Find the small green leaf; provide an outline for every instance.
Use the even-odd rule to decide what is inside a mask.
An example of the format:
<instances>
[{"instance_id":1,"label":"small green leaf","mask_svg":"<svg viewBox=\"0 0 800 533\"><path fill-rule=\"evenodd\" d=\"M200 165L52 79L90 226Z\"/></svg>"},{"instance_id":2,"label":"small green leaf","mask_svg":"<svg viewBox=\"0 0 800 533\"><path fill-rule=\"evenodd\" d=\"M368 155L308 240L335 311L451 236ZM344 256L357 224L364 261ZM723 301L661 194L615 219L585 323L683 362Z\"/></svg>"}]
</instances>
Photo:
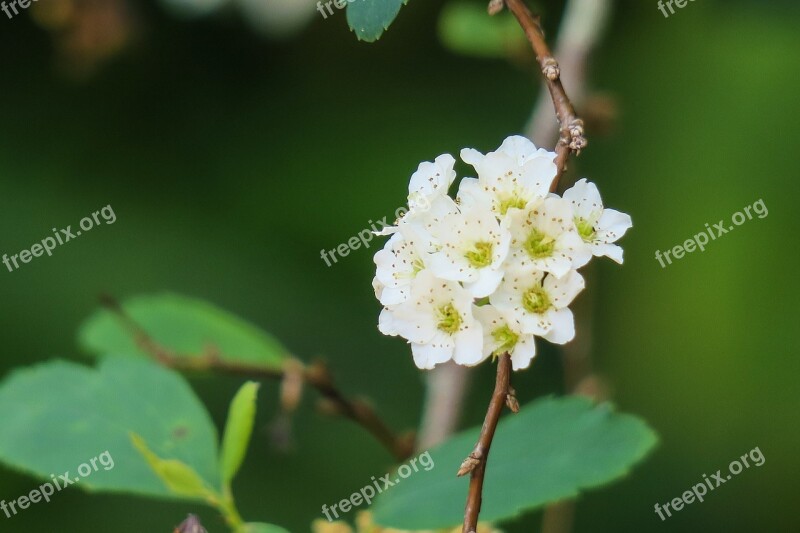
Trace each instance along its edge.
<instances>
[{"instance_id":1,"label":"small green leaf","mask_svg":"<svg viewBox=\"0 0 800 533\"><path fill-rule=\"evenodd\" d=\"M395 19L402 5L407 4L408 0L350 0L346 15L349 26L355 33L358 39L370 42L376 41Z\"/></svg>"},{"instance_id":2,"label":"small green leaf","mask_svg":"<svg viewBox=\"0 0 800 533\"><path fill-rule=\"evenodd\" d=\"M288 530L278 526L264 523L247 523L239 530L235 533L289 533Z\"/></svg>"},{"instance_id":3,"label":"small green leaf","mask_svg":"<svg viewBox=\"0 0 800 533\"><path fill-rule=\"evenodd\" d=\"M0 460L8 466L47 480L54 474L69 472L69 478L77 478L80 465L91 465L94 457L97 468L74 485L86 490L133 493L160 498L176 498L142 458L131 442L130 433L140 434L158 456L170 458L190 466L210 488L220 487L216 430L206 410L181 375L144 359L112 357L101 360L97 369L58 360L15 371L0 384L0 412L3 418L0 433Z\"/></svg>"},{"instance_id":4,"label":"small green leaf","mask_svg":"<svg viewBox=\"0 0 800 533\"><path fill-rule=\"evenodd\" d=\"M615 413L609 404L594 406L588 399L580 397L542 399L526 406L518 414L505 416L498 426L487 465L481 514L481 521L496 522L511 518L551 502L577 496L581 490L601 486L625 475L633 465L643 459L658 441L655 434L642 420L630 415ZM384 526L405 530L450 528L461 522L470 477L456 478L455 473L464 458L470 453L479 434L479 427L459 435L430 451L433 467L429 472L421 469L378 497L373 509L375 521Z\"/></svg>"},{"instance_id":5,"label":"small green leaf","mask_svg":"<svg viewBox=\"0 0 800 533\"><path fill-rule=\"evenodd\" d=\"M161 459L148 448L146 442L138 435L132 432L131 439L134 446L145 459L153 471L175 495L191 498L207 499L212 494L198 474L190 467L184 463L175 459L167 460Z\"/></svg>"},{"instance_id":6,"label":"small green leaf","mask_svg":"<svg viewBox=\"0 0 800 533\"><path fill-rule=\"evenodd\" d=\"M255 382L247 382L239 389L230 406L224 434L220 456L221 478L224 486L228 486L240 468L244 460L252 432L256 411L256 400L259 384Z\"/></svg>"},{"instance_id":7,"label":"small green leaf","mask_svg":"<svg viewBox=\"0 0 800 533\"><path fill-rule=\"evenodd\" d=\"M242 319L200 300L172 294L133 297L121 305L124 312L156 342L178 356L199 357L213 353L226 362L251 365L269 369L280 370L289 353L275 338ZM143 355L132 334L111 311L102 308L89 318L82 326L79 332L79 343L85 350L96 355Z\"/></svg>"},{"instance_id":8,"label":"small green leaf","mask_svg":"<svg viewBox=\"0 0 800 533\"><path fill-rule=\"evenodd\" d=\"M447 47L456 52L471 56L497 58L505 58L528 50L528 43L514 16L506 10L493 16L487 15L486 4L457 0L447 4L440 15L438 28L440 38Z\"/></svg>"}]
</instances>

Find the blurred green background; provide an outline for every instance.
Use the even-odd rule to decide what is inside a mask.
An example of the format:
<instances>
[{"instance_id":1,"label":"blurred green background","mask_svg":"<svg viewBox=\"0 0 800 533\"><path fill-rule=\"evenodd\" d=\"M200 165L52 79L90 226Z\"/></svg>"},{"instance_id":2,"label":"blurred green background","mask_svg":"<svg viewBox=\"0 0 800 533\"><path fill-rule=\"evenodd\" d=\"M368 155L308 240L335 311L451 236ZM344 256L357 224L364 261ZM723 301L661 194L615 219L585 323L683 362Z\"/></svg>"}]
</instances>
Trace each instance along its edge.
<instances>
[{"instance_id":1,"label":"blurred green background","mask_svg":"<svg viewBox=\"0 0 800 533\"><path fill-rule=\"evenodd\" d=\"M371 291L373 249L356 251L329 268L319 256L403 204L408 178L418 162L468 146L487 151L523 128L539 86L534 71L505 62L464 57L445 49L436 36L437 17L445 2L413 0L378 44L358 43L347 28L343 10L325 20L316 12L295 36L281 40L259 34L230 9L202 18L179 17L159 4L128 5L120 1L81 2L52 0L57 9L0 20L2 95L0 121L0 252L13 254L110 203L118 221L95 230L14 272L0 271L4 348L0 374L56 356L89 362L76 348L75 331L104 291L121 297L167 290L205 298L272 331L300 358L326 357L345 391L370 397L394 429L417 426L424 392L423 380L402 340L381 337L376 328L379 307ZM651 0L618 2L610 31L592 63L592 87L614 97L619 111L614 127L607 136L588 131L591 145L579 158L578 169L600 185L606 204L632 214L635 226L624 239L625 266L600 260L584 295L596 314L593 355L597 369L610 381L618 408L644 417L662 436L658 450L626 479L580 498L574 531L800 531L796 502L800 476L798 413L797 240L797 141L800 137L799 11L795 3L697 0L666 20ZM270 444L268 427L278 409L276 385L269 384L260 400L257 433L236 489L243 516L306 532L322 506L339 500L391 465L391 457L358 427L317 413L310 393L294 421L292 450L283 453ZM9 520L0 516L0 531L163 532L196 511L212 533L225 530L216 515L203 507L68 491ZM652 510L758 445L767 460L662 523ZM761 198L770 216L754 220L663 270L654 258L655 249L666 250ZM531 371L513 376L521 401L562 390L558 352L546 346ZM199 377L190 381L220 425L240 379ZM494 371L486 364L477 371L463 426L482 421ZM10 500L35 488L35 481L0 467L0 499ZM532 513L504 528L512 533L539 531L542 513ZM556 29L562 2L539 3L551 31Z\"/></svg>"}]
</instances>

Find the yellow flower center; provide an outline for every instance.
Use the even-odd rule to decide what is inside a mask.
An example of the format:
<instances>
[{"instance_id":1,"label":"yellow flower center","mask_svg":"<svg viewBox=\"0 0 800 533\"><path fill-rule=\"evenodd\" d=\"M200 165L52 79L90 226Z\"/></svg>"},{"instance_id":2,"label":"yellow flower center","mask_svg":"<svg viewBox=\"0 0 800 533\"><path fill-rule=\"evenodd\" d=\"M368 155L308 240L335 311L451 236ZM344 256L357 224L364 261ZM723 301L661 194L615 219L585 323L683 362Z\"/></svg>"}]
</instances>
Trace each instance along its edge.
<instances>
[{"instance_id":1,"label":"yellow flower center","mask_svg":"<svg viewBox=\"0 0 800 533\"><path fill-rule=\"evenodd\" d=\"M437 312L438 318L438 323L437 325L438 329L452 335L458 331L463 321L461 316L451 302L438 308Z\"/></svg>"},{"instance_id":2,"label":"yellow flower center","mask_svg":"<svg viewBox=\"0 0 800 533\"><path fill-rule=\"evenodd\" d=\"M593 224L589 221L580 217L576 217L575 222L578 232L582 239L586 242L591 242L594 238L596 233Z\"/></svg>"},{"instance_id":3,"label":"yellow flower center","mask_svg":"<svg viewBox=\"0 0 800 533\"><path fill-rule=\"evenodd\" d=\"M466 258L473 267L482 268L489 266L492 262L492 255L493 245L489 242L482 241L476 243L471 251L468 251L465 255Z\"/></svg>"},{"instance_id":4,"label":"yellow flower center","mask_svg":"<svg viewBox=\"0 0 800 533\"><path fill-rule=\"evenodd\" d=\"M523 209L526 205L525 200L515 194L511 195L511 196L504 199L500 202L499 209L501 215L505 215L510 208L514 208Z\"/></svg>"},{"instance_id":5,"label":"yellow flower center","mask_svg":"<svg viewBox=\"0 0 800 533\"><path fill-rule=\"evenodd\" d=\"M522 299L523 306L528 312L536 314L541 314L548 310L552 305L548 295L542 287L537 285L533 287L524 293Z\"/></svg>"},{"instance_id":6,"label":"yellow flower center","mask_svg":"<svg viewBox=\"0 0 800 533\"><path fill-rule=\"evenodd\" d=\"M492 352L495 357L511 351L518 342L519 336L511 330L506 324L501 327L496 329L492 333L493 338L498 345L497 349Z\"/></svg>"},{"instance_id":7,"label":"yellow flower center","mask_svg":"<svg viewBox=\"0 0 800 533\"><path fill-rule=\"evenodd\" d=\"M533 228L524 244L524 248L529 255L534 259L539 259L549 257L552 255L555 247L555 240L551 237Z\"/></svg>"}]
</instances>

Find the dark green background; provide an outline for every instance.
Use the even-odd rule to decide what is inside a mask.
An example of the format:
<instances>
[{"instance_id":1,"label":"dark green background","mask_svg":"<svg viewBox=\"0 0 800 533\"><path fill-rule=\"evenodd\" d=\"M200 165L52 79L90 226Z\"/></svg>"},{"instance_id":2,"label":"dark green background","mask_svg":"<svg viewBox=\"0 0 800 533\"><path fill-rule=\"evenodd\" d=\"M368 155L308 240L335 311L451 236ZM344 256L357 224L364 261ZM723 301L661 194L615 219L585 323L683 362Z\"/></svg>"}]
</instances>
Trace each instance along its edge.
<instances>
[{"instance_id":1,"label":"dark green background","mask_svg":"<svg viewBox=\"0 0 800 533\"><path fill-rule=\"evenodd\" d=\"M3 354L0 373L57 356L80 359L74 333L103 290L122 296L169 290L206 298L271 330L299 357L326 356L345 390L371 397L394 428L416 426L425 390L405 344L376 332L378 306L371 291L372 251L358 250L328 269L319 256L403 204L407 181L418 162L468 145L486 151L523 127L538 86L534 74L501 62L457 57L440 46L434 28L442 2L414 0L378 44L357 43L346 27L343 11L324 21L319 16L297 39L276 44L259 38L233 17L181 22L153 6L143 7L147 29L143 42L82 84L66 81L54 72L48 36L25 16L0 21L0 201L1 253L15 253L110 203L118 218L14 272L0 271ZM597 367L611 381L619 409L643 416L663 438L654 455L623 481L583 496L578 507L575 531L798 531L798 396L797 167L800 19L795 3L696 1L666 20L651 0L619 3L608 38L593 62L594 87L615 96L621 112L613 136L593 136L578 166L601 188L606 204L632 214L635 226L624 239L625 266L599 261L587 293L595 310L594 355ZM270 446L267 428L278 407L274 383L261 397L258 427L245 470L235 484L243 516L304 532L323 506L344 498L390 465L392 459L359 428L316 414L310 394L294 423L294 449L286 455ZM212 511L185 505L81 493L72 489L9 520L0 514L0 531L136 532L169 530L189 511L200 513L212 533L225 530ZM652 510L758 445L767 459L662 524ZM759 199L765 201L770 216L754 220L663 270L654 258L655 249L666 250ZM521 401L560 390L557 352L546 347L531 371L514 376ZM208 377L191 380L219 424L240 380ZM494 372L487 364L478 373L464 424L477 424L483 416ZM12 500L36 487L36 481L0 468L0 499ZM542 514L534 513L505 528L513 532L538 531ZM561 2L544 5L552 27Z\"/></svg>"}]
</instances>

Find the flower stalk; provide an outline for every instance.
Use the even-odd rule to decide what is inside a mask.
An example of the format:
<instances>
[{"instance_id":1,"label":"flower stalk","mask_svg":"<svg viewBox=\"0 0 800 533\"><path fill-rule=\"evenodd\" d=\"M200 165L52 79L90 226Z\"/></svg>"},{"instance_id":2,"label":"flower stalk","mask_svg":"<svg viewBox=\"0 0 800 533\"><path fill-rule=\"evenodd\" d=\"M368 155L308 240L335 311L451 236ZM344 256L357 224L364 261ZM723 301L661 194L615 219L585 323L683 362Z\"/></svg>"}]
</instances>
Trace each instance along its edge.
<instances>
[{"instance_id":1,"label":"flower stalk","mask_svg":"<svg viewBox=\"0 0 800 533\"><path fill-rule=\"evenodd\" d=\"M479 514L482 502L483 483L490 450L495 432L504 406L508 405L514 411L513 404L517 407L514 389L510 386L511 358L507 353L498 357L496 384L478 440L473 450L461 465L457 475L461 476L471 474L462 533L473 533L477 532ZM508 399L513 397L513 401Z\"/></svg>"}]
</instances>

